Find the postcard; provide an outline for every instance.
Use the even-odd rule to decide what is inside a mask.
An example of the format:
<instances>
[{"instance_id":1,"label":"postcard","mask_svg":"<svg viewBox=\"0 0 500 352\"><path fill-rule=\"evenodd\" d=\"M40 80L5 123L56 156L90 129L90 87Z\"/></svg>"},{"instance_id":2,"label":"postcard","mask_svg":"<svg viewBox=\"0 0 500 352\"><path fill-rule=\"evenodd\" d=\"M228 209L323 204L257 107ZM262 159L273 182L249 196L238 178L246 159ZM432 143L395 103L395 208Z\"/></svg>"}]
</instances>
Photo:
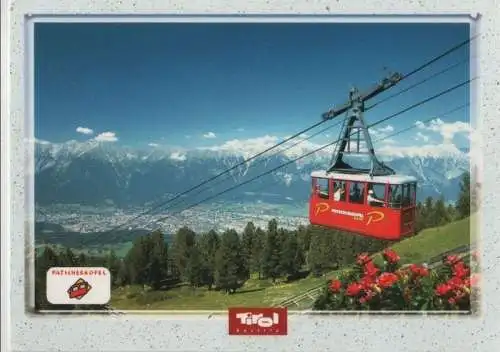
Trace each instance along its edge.
<instances>
[{"instance_id":1,"label":"postcard","mask_svg":"<svg viewBox=\"0 0 500 352\"><path fill-rule=\"evenodd\" d=\"M286 315L295 312L453 312L470 313L478 309L479 260L475 229L480 186L471 142L475 135L470 119L471 50L471 32L468 23L36 23L34 28L35 220L35 311L45 313L53 311L176 312L230 312L230 334L287 334Z\"/></svg>"}]
</instances>

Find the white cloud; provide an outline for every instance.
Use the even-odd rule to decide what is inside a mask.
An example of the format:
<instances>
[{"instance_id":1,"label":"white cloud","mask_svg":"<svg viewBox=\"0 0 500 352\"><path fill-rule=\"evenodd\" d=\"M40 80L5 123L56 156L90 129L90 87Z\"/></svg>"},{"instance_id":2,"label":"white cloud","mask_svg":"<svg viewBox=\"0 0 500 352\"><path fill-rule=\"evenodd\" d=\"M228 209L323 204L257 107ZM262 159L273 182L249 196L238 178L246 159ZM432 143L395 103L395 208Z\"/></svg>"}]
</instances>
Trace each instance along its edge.
<instances>
[{"instance_id":1,"label":"white cloud","mask_svg":"<svg viewBox=\"0 0 500 352\"><path fill-rule=\"evenodd\" d=\"M387 126L377 128L373 128L369 129L370 136L372 139L374 141L382 139L386 137L392 132L394 131L394 127L390 125L385 125ZM363 139L364 137L361 133L361 138Z\"/></svg>"},{"instance_id":2,"label":"white cloud","mask_svg":"<svg viewBox=\"0 0 500 352\"><path fill-rule=\"evenodd\" d=\"M87 135L90 135L94 133L95 132L91 129L86 127L82 127L80 126L76 128L76 132Z\"/></svg>"},{"instance_id":3,"label":"white cloud","mask_svg":"<svg viewBox=\"0 0 500 352\"><path fill-rule=\"evenodd\" d=\"M416 127L420 129L424 129L425 128L425 124L421 121L416 121L415 124Z\"/></svg>"},{"instance_id":4,"label":"white cloud","mask_svg":"<svg viewBox=\"0 0 500 352\"><path fill-rule=\"evenodd\" d=\"M148 146L153 147L157 147L160 145L156 143L149 143Z\"/></svg>"},{"instance_id":5,"label":"white cloud","mask_svg":"<svg viewBox=\"0 0 500 352\"><path fill-rule=\"evenodd\" d=\"M422 132L418 131L416 134L414 139L418 141L428 142L430 139L430 137L426 135L425 136Z\"/></svg>"},{"instance_id":6,"label":"white cloud","mask_svg":"<svg viewBox=\"0 0 500 352\"><path fill-rule=\"evenodd\" d=\"M394 127L390 125L386 125L385 127L378 128L377 130L382 133L389 133L394 131Z\"/></svg>"},{"instance_id":7,"label":"white cloud","mask_svg":"<svg viewBox=\"0 0 500 352\"><path fill-rule=\"evenodd\" d=\"M102 142L115 142L119 139L115 136L117 135L113 132L107 131L109 132L105 132L98 134L95 138L95 140Z\"/></svg>"},{"instance_id":8,"label":"white cloud","mask_svg":"<svg viewBox=\"0 0 500 352\"><path fill-rule=\"evenodd\" d=\"M202 148L200 149L206 149L214 151L220 151L240 154L244 155L251 154L256 154L274 145L279 142L279 137L266 135L262 137L252 138L244 140L235 139L224 142L223 144L210 147Z\"/></svg>"},{"instance_id":9,"label":"white cloud","mask_svg":"<svg viewBox=\"0 0 500 352\"><path fill-rule=\"evenodd\" d=\"M250 157L272 147L281 141L285 140L286 138L280 138L276 136L265 135L265 136L247 139L235 139L227 141L223 144L209 147L199 148L201 149L224 152L240 155L246 158ZM292 147L292 146L300 141L296 139L293 139L268 152L263 155L264 157L269 156L279 151L290 157L297 157L320 147L322 146L308 141L304 141Z\"/></svg>"},{"instance_id":10,"label":"white cloud","mask_svg":"<svg viewBox=\"0 0 500 352\"><path fill-rule=\"evenodd\" d=\"M358 151L358 144L356 140L355 139L351 139L349 144L350 150L353 153ZM360 139L359 146L359 151L362 152L366 152L367 150L367 145L365 141L361 140ZM348 149L346 144L346 146L346 152Z\"/></svg>"},{"instance_id":11,"label":"white cloud","mask_svg":"<svg viewBox=\"0 0 500 352\"><path fill-rule=\"evenodd\" d=\"M464 153L457 148L454 144L450 143L442 143L440 144L433 144L413 146L398 146L396 147L392 145L386 146L381 146L376 149L376 153L381 156L398 157L433 157L456 156L464 155Z\"/></svg>"},{"instance_id":12,"label":"white cloud","mask_svg":"<svg viewBox=\"0 0 500 352\"><path fill-rule=\"evenodd\" d=\"M185 154L182 154L178 152L174 152L170 155L170 159L180 161L185 161L187 158Z\"/></svg>"},{"instance_id":13,"label":"white cloud","mask_svg":"<svg viewBox=\"0 0 500 352\"><path fill-rule=\"evenodd\" d=\"M434 122L427 124L418 120L415 125L419 129L402 137L389 138L391 134L397 131L393 126L387 125L370 130L376 154L385 157L397 157L410 156L431 157L450 156L464 157L468 156L451 141L450 136L460 132L471 139L475 138L464 133L471 130L468 125L459 121L447 123L435 118ZM235 139L227 141L222 144L199 149L226 152L241 155L246 158L250 157L267 149L288 138L288 135L282 138L271 135L266 135L261 137L246 139ZM296 145L291 146L303 139L299 137L289 141L270 151L263 156L265 157L280 151L289 157L296 158L320 148L332 141L321 139L317 142L308 140L304 140ZM334 146L328 146L313 155L330 157ZM441 142L437 139L434 143L433 132L438 132L443 138ZM362 151L366 150L366 143L361 140L360 147ZM351 151L355 151L356 141L351 140Z\"/></svg>"},{"instance_id":14,"label":"white cloud","mask_svg":"<svg viewBox=\"0 0 500 352\"><path fill-rule=\"evenodd\" d=\"M434 132L440 134L445 142L449 142L453 139L455 135L460 134L471 133L471 128L469 124L461 121L457 121L449 123L447 123L437 117L436 119L431 120L428 124L418 121L415 123L418 128L423 129Z\"/></svg>"},{"instance_id":15,"label":"white cloud","mask_svg":"<svg viewBox=\"0 0 500 352\"><path fill-rule=\"evenodd\" d=\"M383 140L379 142L382 143L386 144L390 144L392 145L397 143L398 142L394 139L390 138L385 138L387 139L383 139Z\"/></svg>"},{"instance_id":16,"label":"white cloud","mask_svg":"<svg viewBox=\"0 0 500 352\"><path fill-rule=\"evenodd\" d=\"M211 132L209 132L205 134L204 133L203 137L208 139L212 139L217 137L216 136L215 133Z\"/></svg>"},{"instance_id":17,"label":"white cloud","mask_svg":"<svg viewBox=\"0 0 500 352\"><path fill-rule=\"evenodd\" d=\"M239 132L243 132L246 130L243 128L238 128L237 131Z\"/></svg>"}]
</instances>

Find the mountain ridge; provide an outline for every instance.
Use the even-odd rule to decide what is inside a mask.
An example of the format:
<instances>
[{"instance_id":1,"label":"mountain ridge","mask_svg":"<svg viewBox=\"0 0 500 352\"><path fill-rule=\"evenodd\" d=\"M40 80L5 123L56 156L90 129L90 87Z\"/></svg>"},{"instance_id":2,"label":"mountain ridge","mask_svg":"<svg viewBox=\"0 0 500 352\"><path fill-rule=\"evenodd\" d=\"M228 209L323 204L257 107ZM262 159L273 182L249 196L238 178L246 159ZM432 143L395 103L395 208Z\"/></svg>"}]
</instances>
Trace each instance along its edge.
<instances>
[{"instance_id":1,"label":"mountain ridge","mask_svg":"<svg viewBox=\"0 0 500 352\"><path fill-rule=\"evenodd\" d=\"M203 181L233 167L229 175L224 175L213 181L209 190L204 192L202 199L242 182L246 181L281 165L290 162L287 166L225 194L219 199L228 200L254 201L265 192L277 195L271 202L278 202L292 199L298 202L307 201L310 190L310 171L326 168L330 158L330 150L322 151L295 162L290 161L307 150L270 151L263 156L266 160L260 158L245 162L253 153L243 150L193 149L189 150L170 147L135 148L91 140L86 142L71 141L59 144L44 142L35 143L35 200L38 204L69 203L94 204L111 203L121 206L145 204L164 195L174 195L197 185ZM448 201L454 201L458 193L460 177L470 166L468 149L451 148L438 154L409 155L394 153L390 155L381 153L377 156L399 173L416 176L419 181L419 200L429 196L437 197L442 196Z\"/></svg>"}]
</instances>

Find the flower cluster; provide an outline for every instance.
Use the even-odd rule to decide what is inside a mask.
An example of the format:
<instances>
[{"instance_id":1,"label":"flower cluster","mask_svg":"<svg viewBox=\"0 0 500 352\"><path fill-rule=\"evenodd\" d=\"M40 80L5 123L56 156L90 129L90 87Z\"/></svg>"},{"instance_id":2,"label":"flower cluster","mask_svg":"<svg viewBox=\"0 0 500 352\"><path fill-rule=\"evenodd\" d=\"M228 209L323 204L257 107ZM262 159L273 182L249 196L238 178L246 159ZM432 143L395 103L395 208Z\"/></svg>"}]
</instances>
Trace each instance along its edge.
<instances>
[{"instance_id":1,"label":"flower cluster","mask_svg":"<svg viewBox=\"0 0 500 352\"><path fill-rule=\"evenodd\" d=\"M447 265L450 272L449 278L444 282L437 285L435 289L435 294L442 299L446 299L450 305L456 305L463 302L464 300L468 300L470 295L471 283L470 269L465 264L457 255L448 255L443 262Z\"/></svg>"},{"instance_id":2,"label":"flower cluster","mask_svg":"<svg viewBox=\"0 0 500 352\"><path fill-rule=\"evenodd\" d=\"M401 267L400 263L401 257L393 249L385 249L382 255L385 264L378 266L375 262L367 253L362 253L357 256L355 269L343 275L330 281L325 295L316 302L315 309L338 310L338 309L405 310L468 309L470 305L470 297L471 287L477 284L478 277L471 274L471 269L459 256L451 255L445 258L442 267L436 270L431 270L425 265L412 264Z\"/></svg>"}]
</instances>

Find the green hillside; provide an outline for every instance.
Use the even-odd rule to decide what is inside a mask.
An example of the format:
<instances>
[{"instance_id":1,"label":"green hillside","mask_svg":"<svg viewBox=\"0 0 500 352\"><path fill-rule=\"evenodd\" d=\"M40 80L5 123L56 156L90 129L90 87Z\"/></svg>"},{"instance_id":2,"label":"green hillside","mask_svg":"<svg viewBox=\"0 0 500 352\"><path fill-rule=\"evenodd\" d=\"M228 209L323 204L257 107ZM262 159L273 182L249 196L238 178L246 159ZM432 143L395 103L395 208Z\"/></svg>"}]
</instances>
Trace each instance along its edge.
<instances>
[{"instance_id":1,"label":"green hillside","mask_svg":"<svg viewBox=\"0 0 500 352\"><path fill-rule=\"evenodd\" d=\"M390 247L400 255L402 264L411 263L422 263L428 261L439 254L471 243L471 234L476 234L471 228L471 223L475 225L475 218L466 218L458 221L453 222L441 227L432 228L424 230L418 235L399 242ZM376 259L382 258L379 254Z\"/></svg>"},{"instance_id":2,"label":"green hillside","mask_svg":"<svg viewBox=\"0 0 500 352\"><path fill-rule=\"evenodd\" d=\"M137 285L127 286L118 288L113 291L111 305L114 309L125 310L131 309L136 310L142 309L155 310L224 310L231 306L272 306L312 289L323 286L327 279L334 276L339 271L332 271L321 277L309 277L289 283L278 282L274 285L268 280L249 279L235 294L228 295L215 291L209 291L206 287L196 288L188 286L179 287L164 291L148 291ZM424 230L416 236L406 239L391 246L400 256L403 263L419 263L426 262L439 254L471 243L471 232L475 238L476 231L471 229L471 223L475 225L475 218L466 218L443 226ZM380 258L380 253L375 256Z\"/></svg>"}]
</instances>

